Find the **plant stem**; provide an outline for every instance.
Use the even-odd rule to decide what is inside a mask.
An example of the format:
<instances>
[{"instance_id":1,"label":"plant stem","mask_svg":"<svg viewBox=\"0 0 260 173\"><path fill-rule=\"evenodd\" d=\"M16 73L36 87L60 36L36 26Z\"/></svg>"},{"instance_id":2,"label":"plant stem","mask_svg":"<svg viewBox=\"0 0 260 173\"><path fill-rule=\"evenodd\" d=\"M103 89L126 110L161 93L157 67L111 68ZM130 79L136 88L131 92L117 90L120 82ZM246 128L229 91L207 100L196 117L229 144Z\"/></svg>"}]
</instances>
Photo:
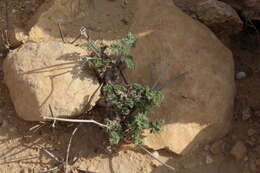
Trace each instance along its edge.
<instances>
[{"instance_id":1,"label":"plant stem","mask_svg":"<svg viewBox=\"0 0 260 173\"><path fill-rule=\"evenodd\" d=\"M92 123L104 128L108 128L109 129L110 127L104 124L98 122L94 120L89 120L73 119L58 118L52 117L45 117L47 116L43 117L43 119L50 120L54 120L68 122L84 123Z\"/></svg>"}]
</instances>

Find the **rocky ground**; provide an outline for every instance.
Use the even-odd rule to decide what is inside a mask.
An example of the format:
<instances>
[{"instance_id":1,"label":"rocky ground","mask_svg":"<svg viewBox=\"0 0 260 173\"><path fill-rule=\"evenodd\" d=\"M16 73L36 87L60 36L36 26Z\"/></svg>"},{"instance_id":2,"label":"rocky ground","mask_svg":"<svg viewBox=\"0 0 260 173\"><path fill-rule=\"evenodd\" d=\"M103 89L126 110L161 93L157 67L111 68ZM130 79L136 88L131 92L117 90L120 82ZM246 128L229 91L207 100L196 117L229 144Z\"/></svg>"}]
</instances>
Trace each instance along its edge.
<instances>
[{"instance_id":1,"label":"rocky ground","mask_svg":"<svg viewBox=\"0 0 260 173\"><path fill-rule=\"evenodd\" d=\"M254 27L248 27L244 28L241 24L245 21L236 16L230 19L234 22L227 28L219 28L229 34L232 32L232 27L236 27L232 36L227 36L218 30L217 24L209 21L207 17L200 17L203 13L197 16L193 14L197 11L192 11L193 18L203 21L211 27L213 23L213 29L217 34L219 38L233 53L235 62L236 86L235 108L231 127L227 135L208 144L201 146L196 150L186 155L181 156L164 149L153 152L160 159L166 163L175 167L177 173L256 173L260 172L260 68L260 54L259 50L260 42L260 37L256 21ZM61 160L65 158L68 142L71 134L76 124L64 124L54 129L44 125L38 130L29 130L40 123L29 123L17 118L15 111L6 86L3 81L3 71L1 65L0 82L0 118L1 122L0 133L0 172L21 172L26 173L33 172L37 172L58 166L60 163L48 154L48 150ZM74 173L87 172L114 173L131 173L135 172L150 173L166 173L171 171L153 159L139 148L133 148L133 146L123 146L119 148L106 148L105 144L103 131L95 126L82 126L73 140L73 146L71 150L70 171ZM14 0L8 1L7 7L4 0L0 0L0 21L1 31L8 30L12 36L15 35L18 40L27 41L29 36L37 41L47 37L33 34L28 34L32 23L27 21L38 12L38 8L44 3L43 0L25 1ZM106 26L101 27L98 22L92 22L92 28L94 37L99 37L102 29L120 25L119 29L110 30L112 36L117 36L121 29L129 27L123 23L131 22L131 15L123 13L124 21L119 23L111 23ZM7 52L5 48L9 48L13 49L21 43L15 39L10 39L8 44L0 39L0 48L1 64L5 56ZM72 38L76 35L69 35L70 31L79 29L77 25L71 29L66 30L67 38ZM115 7L121 10L126 7L119 5ZM236 5L232 4L232 7L237 10ZM112 17L118 14L111 12ZM62 40L58 35L56 39ZM96 17L96 21L102 20ZM241 3L238 8L242 9ZM52 28L58 29L57 25Z\"/></svg>"}]
</instances>

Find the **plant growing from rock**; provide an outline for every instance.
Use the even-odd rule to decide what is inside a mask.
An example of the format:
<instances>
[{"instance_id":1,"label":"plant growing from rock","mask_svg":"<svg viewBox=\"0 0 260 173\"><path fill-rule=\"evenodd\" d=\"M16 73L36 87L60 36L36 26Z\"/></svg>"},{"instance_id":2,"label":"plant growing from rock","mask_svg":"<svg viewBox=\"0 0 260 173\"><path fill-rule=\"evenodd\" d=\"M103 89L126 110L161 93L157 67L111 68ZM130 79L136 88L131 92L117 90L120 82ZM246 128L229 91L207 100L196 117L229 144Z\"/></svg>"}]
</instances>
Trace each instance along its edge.
<instances>
[{"instance_id":1,"label":"plant growing from rock","mask_svg":"<svg viewBox=\"0 0 260 173\"><path fill-rule=\"evenodd\" d=\"M163 95L158 91L152 89L146 86L142 86L141 84L133 83L128 83L123 73L124 66L134 70L135 65L133 57L129 55L130 49L135 46L136 40L130 32L128 35L117 43L110 45L102 45L98 46L91 40L89 40L81 46L86 47L92 51L92 55L86 58L92 68L95 72L102 86L101 90L103 106L106 107L106 116L104 116L104 121L107 127L106 129L109 135L109 140L110 144L117 144L121 141L138 144L142 144L142 134L145 129L149 129L153 133L160 131L164 121L160 120L151 121L149 118L149 114L154 106L159 106L163 99Z\"/></svg>"}]
</instances>

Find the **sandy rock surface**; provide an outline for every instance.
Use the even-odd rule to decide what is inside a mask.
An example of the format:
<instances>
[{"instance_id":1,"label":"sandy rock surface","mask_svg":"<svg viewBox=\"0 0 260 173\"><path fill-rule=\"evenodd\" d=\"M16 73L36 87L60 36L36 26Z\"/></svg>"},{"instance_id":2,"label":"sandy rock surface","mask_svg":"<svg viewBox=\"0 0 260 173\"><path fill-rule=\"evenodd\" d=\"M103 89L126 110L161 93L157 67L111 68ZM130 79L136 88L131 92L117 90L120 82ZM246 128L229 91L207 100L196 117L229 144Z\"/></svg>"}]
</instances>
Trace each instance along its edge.
<instances>
[{"instance_id":1,"label":"sandy rock surface","mask_svg":"<svg viewBox=\"0 0 260 173\"><path fill-rule=\"evenodd\" d=\"M147 146L156 150L166 148L178 154L184 154L194 149L200 144L204 144L226 134L232 117L234 92L234 68L232 54L206 27L187 16L172 4L170 0L162 1L154 1L145 0L137 2L140 8L136 13L135 21L130 30L137 36L138 40L137 46L132 52L136 61L137 67L134 71L129 71L128 76L132 81L152 86L163 72L163 76L160 81L161 84L166 81L184 72L189 72L189 74L175 82L165 87L162 91L165 96L165 99L159 108L155 110L153 117L166 120L166 124L163 131L158 134L148 136L144 141Z\"/></svg>"},{"instance_id":2,"label":"sandy rock surface","mask_svg":"<svg viewBox=\"0 0 260 173\"><path fill-rule=\"evenodd\" d=\"M80 114L83 110L87 110L91 108L99 97L99 83L89 71L82 69L82 66L79 60L81 55L86 55L86 51L78 47L72 45L55 42L45 42L41 43L28 43L23 45L22 47L11 52L5 60L4 65L3 64L5 82L8 87L12 99L18 116L24 120L33 121L37 121L42 120L42 116L51 116L49 106L51 106L53 111L54 116L71 116Z\"/></svg>"}]
</instances>

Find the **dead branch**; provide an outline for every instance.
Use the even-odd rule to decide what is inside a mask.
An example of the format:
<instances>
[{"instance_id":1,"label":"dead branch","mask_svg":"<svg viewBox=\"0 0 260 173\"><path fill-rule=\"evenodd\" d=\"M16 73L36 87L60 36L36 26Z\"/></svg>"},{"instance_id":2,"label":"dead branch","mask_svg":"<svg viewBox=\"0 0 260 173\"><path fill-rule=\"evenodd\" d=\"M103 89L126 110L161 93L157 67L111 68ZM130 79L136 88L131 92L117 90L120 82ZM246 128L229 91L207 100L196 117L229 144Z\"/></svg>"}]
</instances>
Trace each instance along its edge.
<instances>
[{"instance_id":1,"label":"dead branch","mask_svg":"<svg viewBox=\"0 0 260 173\"><path fill-rule=\"evenodd\" d=\"M97 125L103 128L107 128L109 129L110 127L104 124L98 122L94 120L89 120L73 119L58 118L52 117L45 117L47 116L43 117L43 119L48 120L54 120L68 122L83 123L92 123Z\"/></svg>"}]
</instances>

